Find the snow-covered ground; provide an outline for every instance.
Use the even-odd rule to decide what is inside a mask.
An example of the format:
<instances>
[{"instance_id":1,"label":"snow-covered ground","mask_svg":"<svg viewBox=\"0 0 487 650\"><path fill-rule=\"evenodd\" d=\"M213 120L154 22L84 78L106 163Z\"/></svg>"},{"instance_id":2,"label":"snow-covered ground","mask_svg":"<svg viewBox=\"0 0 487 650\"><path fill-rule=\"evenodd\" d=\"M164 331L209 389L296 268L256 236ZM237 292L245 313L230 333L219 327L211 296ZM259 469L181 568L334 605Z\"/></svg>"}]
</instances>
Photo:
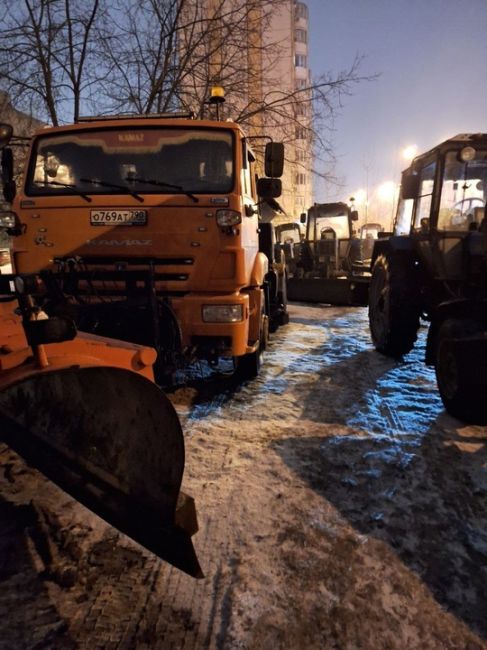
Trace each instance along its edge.
<instances>
[{"instance_id":1,"label":"snow-covered ground","mask_svg":"<svg viewBox=\"0 0 487 650\"><path fill-rule=\"evenodd\" d=\"M370 345L366 309L292 305L291 323L274 334L260 378L237 387L229 377L195 371L187 384L170 394L181 418L186 438L186 467L183 489L195 497L201 529L193 539L206 577L198 582L160 561L97 519L4 448L0 455L3 465L0 493L0 648L193 648L446 649L487 649L487 428L463 425L445 413L436 391L434 373L422 363L425 329L415 349L401 364L378 355Z\"/></svg>"}]
</instances>

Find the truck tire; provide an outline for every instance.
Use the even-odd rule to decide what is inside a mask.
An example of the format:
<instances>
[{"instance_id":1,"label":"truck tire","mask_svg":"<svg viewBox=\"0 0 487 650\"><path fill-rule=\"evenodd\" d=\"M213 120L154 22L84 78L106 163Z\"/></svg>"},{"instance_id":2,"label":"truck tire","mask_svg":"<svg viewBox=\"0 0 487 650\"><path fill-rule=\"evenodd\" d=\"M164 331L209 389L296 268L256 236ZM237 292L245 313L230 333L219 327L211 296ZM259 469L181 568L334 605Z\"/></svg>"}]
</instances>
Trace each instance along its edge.
<instances>
[{"instance_id":1,"label":"truck tire","mask_svg":"<svg viewBox=\"0 0 487 650\"><path fill-rule=\"evenodd\" d=\"M287 296L287 274L285 270L282 277L278 279L278 289L276 293L275 303L271 307L271 311L269 323L269 329L270 333L275 333L280 326L287 325L290 319L289 314L287 309L288 305Z\"/></svg>"},{"instance_id":2,"label":"truck tire","mask_svg":"<svg viewBox=\"0 0 487 650\"><path fill-rule=\"evenodd\" d=\"M239 379L244 381L256 378L259 374L263 361L263 356L269 340L269 319L266 314L262 314L259 341L259 345L255 351L236 358L236 371Z\"/></svg>"},{"instance_id":3,"label":"truck tire","mask_svg":"<svg viewBox=\"0 0 487 650\"><path fill-rule=\"evenodd\" d=\"M369 290L369 322L371 335L375 348L384 355L396 358L400 358L412 349L417 338L421 311L418 294L420 290L414 277L415 271L410 258L395 252L379 255L373 267Z\"/></svg>"},{"instance_id":4,"label":"truck tire","mask_svg":"<svg viewBox=\"0 0 487 650\"><path fill-rule=\"evenodd\" d=\"M482 330L481 324L469 319L448 319L440 326L437 336L436 359L435 368L438 387L441 398L447 412L453 416L468 423L479 424L487 424L487 404L485 397L487 386L487 353L485 342L479 336Z\"/></svg>"}]
</instances>

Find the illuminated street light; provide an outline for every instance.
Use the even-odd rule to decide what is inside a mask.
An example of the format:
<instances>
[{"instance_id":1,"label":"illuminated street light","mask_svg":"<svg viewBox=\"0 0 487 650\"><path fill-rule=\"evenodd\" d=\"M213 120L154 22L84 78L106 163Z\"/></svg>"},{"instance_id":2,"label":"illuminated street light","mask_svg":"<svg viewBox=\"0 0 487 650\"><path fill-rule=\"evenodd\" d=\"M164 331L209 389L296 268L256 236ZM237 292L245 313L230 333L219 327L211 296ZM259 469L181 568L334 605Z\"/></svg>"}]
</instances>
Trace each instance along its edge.
<instances>
[{"instance_id":1,"label":"illuminated street light","mask_svg":"<svg viewBox=\"0 0 487 650\"><path fill-rule=\"evenodd\" d=\"M381 200L385 202L389 202L394 201L396 194L396 184L392 181L386 181L380 185L377 189L378 196Z\"/></svg>"},{"instance_id":2,"label":"illuminated street light","mask_svg":"<svg viewBox=\"0 0 487 650\"><path fill-rule=\"evenodd\" d=\"M397 200L399 195L399 185L392 181L386 181L381 184L377 189L377 194L378 198L383 204L386 209L390 211L390 215L391 223L393 222L395 209Z\"/></svg>"},{"instance_id":3,"label":"illuminated street light","mask_svg":"<svg viewBox=\"0 0 487 650\"><path fill-rule=\"evenodd\" d=\"M403 159L407 161L407 162L411 162L413 158L417 155L417 146L415 145L409 145L403 149L402 154Z\"/></svg>"},{"instance_id":4,"label":"illuminated street light","mask_svg":"<svg viewBox=\"0 0 487 650\"><path fill-rule=\"evenodd\" d=\"M359 189L353 194L354 202L357 207L360 206L364 206L367 202L367 194L366 190L362 189Z\"/></svg>"}]
</instances>

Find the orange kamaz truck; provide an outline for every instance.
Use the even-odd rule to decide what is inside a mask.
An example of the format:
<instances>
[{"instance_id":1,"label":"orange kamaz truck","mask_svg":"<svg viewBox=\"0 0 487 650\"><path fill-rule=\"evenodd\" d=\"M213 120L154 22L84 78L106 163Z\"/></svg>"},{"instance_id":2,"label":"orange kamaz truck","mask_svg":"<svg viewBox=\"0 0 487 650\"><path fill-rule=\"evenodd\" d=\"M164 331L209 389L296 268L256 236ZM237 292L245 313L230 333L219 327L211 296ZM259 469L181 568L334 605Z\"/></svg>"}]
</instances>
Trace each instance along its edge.
<instances>
[{"instance_id":1,"label":"orange kamaz truck","mask_svg":"<svg viewBox=\"0 0 487 650\"><path fill-rule=\"evenodd\" d=\"M32 138L21 185L15 188L8 148L4 149L3 177L8 199L12 200L12 213L1 216L13 237L13 264L16 274L39 273L48 288L49 300L42 307L48 314L73 318L80 330L154 346L158 352L157 372L160 378L169 377L178 366L198 358L214 363L221 357L231 357L244 379L257 375L269 332L269 316L285 312L285 304L276 311L271 292L273 271L265 253L259 249L259 205L280 196L284 146L269 141L265 148L265 177L257 178L255 156L240 125L229 121L196 120L187 115L159 115L82 118L76 124L39 130Z\"/></svg>"}]
</instances>

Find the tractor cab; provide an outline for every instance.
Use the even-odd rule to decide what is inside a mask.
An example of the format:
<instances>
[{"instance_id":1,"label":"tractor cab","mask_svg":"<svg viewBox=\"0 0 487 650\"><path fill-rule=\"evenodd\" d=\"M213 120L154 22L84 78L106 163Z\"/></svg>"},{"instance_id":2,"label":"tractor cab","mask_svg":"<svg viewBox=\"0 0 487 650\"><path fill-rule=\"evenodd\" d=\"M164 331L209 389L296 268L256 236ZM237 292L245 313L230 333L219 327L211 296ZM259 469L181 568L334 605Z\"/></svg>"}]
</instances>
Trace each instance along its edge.
<instances>
[{"instance_id":1,"label":"tractor cab","mask_svg":"<svg viewBox=\"0 0 487 650\"><path fill-rule=\"evenodd\" d=\"M384 232L384 227L378 223L364 223L360 229L360 244L361 258L365 264L370 265L375 240L379 239L379 233Z\"/></svg>"},{"instance_id":2,"label":"tractor cab","mask_svg":"<svg viewBox=\"0 0 487 650\"><path fill-rule=\"evenodd\" d=\"M299 254L301 243L304 237L304 233L301 224L297 222L291 222L287 223L282 223L275 226L275 257L282 260L286 266L288 274L294 274L296 268L296 264Z\"/></svg>"},{"instance_id":3,"label":"tractor cab","mask_svg":"<svg viewBox=\"0 0 487 650\"><path fill-rule=\"evenodd\" d=\"M317 276L326 278L339 276L345 271L350 270L354 256L352 240L354 233L353 224L358 218L357 212L351 209L347 204L339 202L338 203L318 204L313 205L308 211L305 241L302 248L302 261L304 272L310 272Z\"/></svg>"},{"instance_id":4,"label":"tractor cab","mask_svg":"<svg viewBox=\"0 0 487 650\"><path fill-rule=\"evenodd\" d=\"M368 268L361 264L360 251L360 240L355 233L354 222L358 220L358 213L344 202L321 204L316 203L301 215L301 223L306 223L306 234L299 247L299 255L295 265L294 272L289 278L287 286L289 299L343 305L366 304L369 277Z\"/></svg>"},{"instance_id":5,"label":"tractor cab","mask_svg":"<svg viewBox=\"0 0 487 650\"><path fill-rule=\"evenodd\" d=\"M435 368L440 396L449 413L463 420L480 424L487 424L487 406L484 398L487 388L487 225L485 210L487 195L487 134L459 134L417 157L402 175L401 193L392 237L378 239L374 245L372 274L369 292L369 318L372 340L377 350L389 356L400 357L411 350L417 338L421 318L430 322L424 361Z\"/></svg>"},{"instance_id":6,"label":"tractor cab","mask_svg":"<svg viewBox=\"0 0 487 650\"><path fill-rule=\"evenodd\" d=\"M412 236L419 256L428 269L437 278L459 283L463 282L466 271L472 272L477 267L487 248L485 210L487 194L487 135L478 134L468 135L461 134L450 139L414 160L409 169L403 172L401 197L395 222L394 234L400 236L407 234Z\"/></svg>"}]
</instances>

